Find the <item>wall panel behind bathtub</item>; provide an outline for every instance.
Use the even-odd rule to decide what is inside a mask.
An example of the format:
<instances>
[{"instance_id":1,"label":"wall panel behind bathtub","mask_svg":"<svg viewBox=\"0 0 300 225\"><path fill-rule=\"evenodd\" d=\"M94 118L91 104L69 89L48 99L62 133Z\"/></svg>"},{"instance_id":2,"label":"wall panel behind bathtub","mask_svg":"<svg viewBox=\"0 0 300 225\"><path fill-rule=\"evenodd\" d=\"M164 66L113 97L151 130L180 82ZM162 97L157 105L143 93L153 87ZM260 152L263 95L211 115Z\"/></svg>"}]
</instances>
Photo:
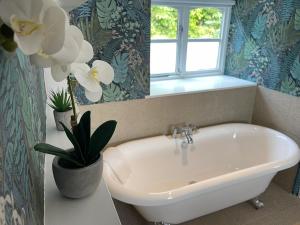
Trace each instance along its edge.
<instances>
[{"instance_id":1,"label":"wall panel behind bathtub","mask_svg":"<svg viewBox=\"0 0 300 225\"><path fill-rule=\"evenodd\" d=\"M113 144L139 138L171 133L170 132L170 125L181 123L192 123L201 126L206 126L223 123L234 122L244 122L249 123L251 122L256 90L256 86L253 87L241 88L189 94L152 98L122 102L109 103L105 104L99 104L88 106L81 106L81 111L91 110L92 114L92 128L94 129L100 124L107 120L114 119L118 121L117 129L110 144Z\"/></svg>"},{"instance_id":2,"label":"wall panel behind bathtub","mask_svg":"<svg viewBox=\"0 0 300 225\"><path fill-rule=\"evenodd\" d=\"M36 143L45 141L45 124L46 120L45 111L45 105L46 101L43 74L42 70L36 68L30 65L29 59L19 51L10 54L3 52L0 48L0 225L43 225L44 209L44 155L34 151L33 147Z\"/></svg>"}]
</instances>

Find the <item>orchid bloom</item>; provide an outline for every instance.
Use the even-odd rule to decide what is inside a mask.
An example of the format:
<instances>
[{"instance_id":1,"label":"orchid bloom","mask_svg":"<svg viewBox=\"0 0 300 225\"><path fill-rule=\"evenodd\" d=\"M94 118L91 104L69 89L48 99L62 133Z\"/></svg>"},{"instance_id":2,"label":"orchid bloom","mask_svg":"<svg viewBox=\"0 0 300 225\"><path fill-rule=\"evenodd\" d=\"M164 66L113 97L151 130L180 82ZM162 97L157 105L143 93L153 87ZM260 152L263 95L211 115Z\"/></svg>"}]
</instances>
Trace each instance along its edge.
<instances>
[{"instance_id":1,"label":"orchid bloom","mask_svg":"<svg viewBox=\"0 0 300 225\"><path fill-rule=\"evenodd\" d=\"M55 1L47 0L21 0L2 0L0 3L0 14L3 21L13 29L14 33L14 40L25 55L32 55L38 52L49 55L56 53L62 48L65 38L65 25L68 20L66 12L60 7L59 7Z\"/></svg>"},{"instance_id":2,"label":"orchid bloom","mask_svg":"<svg viewBox=\"0 0 300 225\"><path fill-rule=\"evenodd\" d=\"M69 75L70 71L70 64L74 62L79 63L85 63L89 61L93 58L94 52L93 54L93 49L90 43L84 40L82 33L76 26L71 26L67 25L66 32L64 44L60 51L52 55L48 55L40 53L34 54L36 55L31 56L31 61L33 64L41 66L45 68L51 67L51 72L52 76L55 81L59 82L65 79Z\"/></svg>"},{"instance_id":3,"label":"orchid bloom","mask_svg":"<svg viewBox=\"0 0 300 225\"><path fill-rule=\"evenodd\" d=\"M113 81L114 77L114 71L112 67L107 63L103 61L97 60L93 62L92 68L90 68L87 64L73 63L71 66L71 71L80 85L84 87L85 91L85 94L88 100L92 102L96 102L100 100L102 96L102 88L100 84L101 83L108 85L109 84Z\"/></svg>"}]
</instances>

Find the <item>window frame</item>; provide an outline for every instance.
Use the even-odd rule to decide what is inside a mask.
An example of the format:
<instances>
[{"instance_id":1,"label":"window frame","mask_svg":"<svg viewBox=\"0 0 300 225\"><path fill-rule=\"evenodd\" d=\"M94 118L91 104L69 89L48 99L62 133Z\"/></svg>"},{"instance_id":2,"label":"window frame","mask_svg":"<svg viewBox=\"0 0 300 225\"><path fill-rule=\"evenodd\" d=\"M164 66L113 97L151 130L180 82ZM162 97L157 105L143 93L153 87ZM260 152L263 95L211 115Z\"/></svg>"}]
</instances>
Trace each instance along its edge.
<instances>
[{"instance_id":1,"label":"window frame","mask_svg":"<svg viewBox=\"0 0 300 225\"><path fill-rule=\"evenodd\" d=\"M151 39L151 43L177 43L176 56L176 67L174 73L170 73L150 74L152 79L159 80L168 79L172 79L203 76L216 75L221 75L224 73L226 53L231 15L231 10L235 2L230 0L214 0L210 1L200 0L152 0L150 4L155 5L167 6L175 8L178 10L178 16L177 39ZM221 26L220 37L216 39L189 39L188 36L190 10L197 8L205 8L209 7L218 8L223 14L222 22ZM217 64L216 69L212 69L195 71L186 71L187 54L187 50L188 42L219 42L219 52Z\"/></svg>"}]
</instances>

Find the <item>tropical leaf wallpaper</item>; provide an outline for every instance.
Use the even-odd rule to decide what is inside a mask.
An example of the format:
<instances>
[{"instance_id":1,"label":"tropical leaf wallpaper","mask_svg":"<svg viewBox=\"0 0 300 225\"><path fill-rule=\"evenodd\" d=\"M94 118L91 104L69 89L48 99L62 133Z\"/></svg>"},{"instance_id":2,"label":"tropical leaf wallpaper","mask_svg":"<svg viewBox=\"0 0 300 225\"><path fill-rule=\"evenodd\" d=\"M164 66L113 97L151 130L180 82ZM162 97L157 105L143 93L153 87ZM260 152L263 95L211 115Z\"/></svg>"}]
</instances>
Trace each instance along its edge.
<instances>
[{"instance_id":1,"label":"tropical leaf wallpaper","mask_svg":"<svg viewBox=\"0 0 300 225\"><path fill-rule=\"evenodd\" d=\"M42 71L30 65L28 57L25 57L19 50L15 53L6 53L0 49L0 126L0 225L42 225L44 213L44 171L44 156L34 151L33 146L37 143L45 140L45 129L46 125L45 106L46 100L43 75Z\"/></svg>"},{"instance_id":2,"label":"tropical leaf wallpaper","mask_svg":"<svg viewBox=\"0 0 300 225\"><path fill-rule=\"evenodd\" d=\"M225 74L256 82L260 85L292 95L300 96L300 0L236 0L236 4L233 8L229 42L228 46L226 63Z\"/></svg>"},{"instance_id":3,"label":"tropical leaf wallpaper","mask_svg":"<svg viewBox=\"0 0 300 225\"><path fill-rule=\"evenodd\" d=\"M92 44L95 54L93 60L101 59L107 62L113 66L115 73L115 77L113 83L107 86L103 84L103 94L101 102L124 101L124 100L144 98L150 91L150 0L89 0L70 13L71 22L81 29L86 39ZM78 84L75 88L76 98L80 104L89 104L89 101L85 98L84 91Z\"/></svg>"}]
</instances>

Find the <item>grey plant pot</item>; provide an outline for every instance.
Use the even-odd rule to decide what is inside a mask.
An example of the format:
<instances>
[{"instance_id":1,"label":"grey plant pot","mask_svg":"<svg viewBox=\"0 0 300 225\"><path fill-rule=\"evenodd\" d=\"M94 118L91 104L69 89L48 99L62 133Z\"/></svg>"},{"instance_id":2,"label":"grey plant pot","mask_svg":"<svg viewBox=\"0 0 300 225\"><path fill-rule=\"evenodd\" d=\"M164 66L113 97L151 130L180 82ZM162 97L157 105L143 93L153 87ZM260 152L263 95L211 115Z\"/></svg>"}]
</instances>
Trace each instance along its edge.
<instances>
[{"instance_id":1,"label":"grey plant pot","mask_svg":"<svg viewBox=\"0 0 300 225\"><path fill-rule=\"evenodd\" d=\"M58 112L54 110L53 112L56 126L57 130L61 131L65 131L64 130L62 126L59 122L61 122L69 129L71 129L71 116L73 115L73 111L71 110L64 112Z\"/></svg>"},{"instance_id":2,"label":"grey plant pot","mask_svg":"<svg viewBox=\"0 0 300 225\"><path fill-rule=\"evenodd\" d=\"M58 160L59 162L59 157L55 157L52 164L52 168L55 182L59 190L63 196L70 198L76 199L85 197L93 193L97 188L100 182L102 174L103 169L103 165L102 154L101 157L94 163L84 168L72 169L65 168L59 165Z\"/></svg>"}]
</instances>

